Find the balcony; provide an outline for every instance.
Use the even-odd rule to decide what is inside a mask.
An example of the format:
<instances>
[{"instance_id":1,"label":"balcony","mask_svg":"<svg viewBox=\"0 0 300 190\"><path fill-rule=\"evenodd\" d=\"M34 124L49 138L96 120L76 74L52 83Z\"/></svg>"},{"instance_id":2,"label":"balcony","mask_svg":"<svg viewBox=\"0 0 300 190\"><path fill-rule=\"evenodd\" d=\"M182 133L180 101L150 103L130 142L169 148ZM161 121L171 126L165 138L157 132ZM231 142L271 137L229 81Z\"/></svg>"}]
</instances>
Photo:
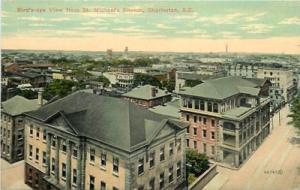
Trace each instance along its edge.
<instances>
[{"instance_id":1,"label":"balcony","mask_svg":"<svg viewBox=\"0 0 300 190\"><path fill-rule=\"evenodd\" d=\"M229 146L235 147L236 145L236 141L235 136L226 134L223 133L223 144Z\"/></svg>"}]
</instances>

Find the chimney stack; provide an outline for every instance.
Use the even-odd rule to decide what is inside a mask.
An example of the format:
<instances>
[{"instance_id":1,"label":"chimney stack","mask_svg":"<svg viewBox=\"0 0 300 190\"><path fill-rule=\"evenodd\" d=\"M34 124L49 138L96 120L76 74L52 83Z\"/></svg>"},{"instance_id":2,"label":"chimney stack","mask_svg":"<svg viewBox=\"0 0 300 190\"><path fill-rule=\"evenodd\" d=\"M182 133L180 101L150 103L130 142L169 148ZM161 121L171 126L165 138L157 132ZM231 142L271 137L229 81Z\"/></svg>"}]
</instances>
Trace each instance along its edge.
<instances>
[{"instance_id":1,"label":"chimney stack","mask_svg":"<svg viewBox=\"0 0 300 190\"><path fill-rule=\"evenodd\" d=\"M41 87L38 91L38 105L41 106L43 105L43 93L44 89L42 88Z\"/></svg>"},{"instance_id":2,"label":"chimney stack","mask_svg":"<svg viewBox=\"0 0 300 190\"><path fill-rule=\"evenodd\" d=\"M156 88L154 87L151 88L151 93L152 97L156 97Z\"/></svg>"}]
</instances>

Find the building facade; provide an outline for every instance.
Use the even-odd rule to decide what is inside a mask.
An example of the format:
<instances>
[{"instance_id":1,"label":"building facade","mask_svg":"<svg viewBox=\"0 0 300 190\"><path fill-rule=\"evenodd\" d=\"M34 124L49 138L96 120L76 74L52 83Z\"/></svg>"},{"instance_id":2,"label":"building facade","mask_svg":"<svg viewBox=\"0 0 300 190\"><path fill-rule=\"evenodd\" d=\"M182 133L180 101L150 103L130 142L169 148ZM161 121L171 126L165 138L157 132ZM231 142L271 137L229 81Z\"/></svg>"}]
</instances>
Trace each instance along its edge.
<instances>
[{"instance_id":1,"label":"building facade","mask_svg":"<svg viewBox=\"0 0 300 190\"><path fill-rule=\"evenodd\" d=\"M252 65L233 64L232 64L230 65L225 65L225 70L227 74L227 76L238 76L248 78L256 78L258 70L259 69L258 66Z\"/></svg>"},{"instance_id":2,"label":"building facade","mask_svg":"<svg viewBox=\"0 0 300 190\"><path fill-rule=\"evenodd\" d=\"M1 112L1 157L8 161L8 162L13 163L24 159L24 117L23 113L25 112L32 111L39 108L42 103L41 101L39 104L38 100L30 100L20 96L15 96L6 101L2 102L1 107L2 107Z\"/></svg>"},{"instance_id":3,"label":"building facade","mask_svg":"<svg viewBox=\"0 0 300 190\"><path fill-rule=\"evenodd\" d=\"M293 71L288 69L282 69L284 68L279 69L269 68L263 68L258 70L257 74L257 78L259 78L268 79L272 84L272 85L269 90L270 99L272 100L271 104L273 109L275 109L279 107L283 104L290 102L296 94L297 92L297 87L295 83L293 81Z\"/></svg>"},{"instance_id":4,"label":"building facade","mask_svg":"<svg viewBox=\"0 0 300 190\"><path fill-rule=\"evenodd\" d=\"M77 92L57 101L47 105L36 111L27 113L25 128L26 138L25 183L35 189L109 189L113 190L172 189L185 189L185 146L186 124L175 120L171 120L130 103L119 99L80 92Z\"/></svg>"},{"instance_id":5,"label":"building facade","mask_svg":"<svg viewBox=\"0 0 300 190\"><path fill-rule=\"evenodd\" d=\"M189 135L187 142L188 147L201 153L205 153L208 157L231 167L238 168L262 142L264 138L268 135L270 130L269 107L268 89L270 85L269 81L261 80L247 80L240 77L226 77L207 81L192 88L180 92L181 100L181 120L189 123L190 126L187 131Z\"/></svg>"}]
</instances>

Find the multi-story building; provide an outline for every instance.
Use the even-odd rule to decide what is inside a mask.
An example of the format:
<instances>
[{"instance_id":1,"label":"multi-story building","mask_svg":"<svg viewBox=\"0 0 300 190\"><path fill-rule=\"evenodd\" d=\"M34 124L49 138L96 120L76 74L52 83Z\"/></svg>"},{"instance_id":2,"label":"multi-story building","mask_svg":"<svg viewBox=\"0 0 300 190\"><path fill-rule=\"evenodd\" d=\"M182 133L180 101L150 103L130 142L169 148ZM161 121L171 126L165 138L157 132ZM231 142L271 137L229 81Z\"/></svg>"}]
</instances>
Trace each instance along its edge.
<instances>
[{"instance_id":1,"label":"multi-story building","mask_svg":"<svg viewBox=\"0 0 300 190\"><path fill-rule=\"evenodd\" d=\"M239 64L232 64L230 65L225 65L225 70L227 74L227 76L238 76L246 78L256 78L258 69L258 66L254 65L248 65L250 64L245 65Z\"/></svg>"},{"instance_id":2,"label":"multi-story building","mask_svg":"<svg viewBox=\"0 0 300 190\"><path fill-rule=\"evenodd\" d=\"M272 85L269 90L269 94L272 101L271 104L272 104L272 108L275 109L285 103L287 103L291 101L296 94L297 92L297 87L295 83L293 81L293 71L289 69L279 68L262 68L258 70L257 74L257 78L261 78L268 79L272 84Z\"/></svg>"},{"instance_id":3,"label":"multi-story building","mask_svg":"<svg viewBox=\"0 0 300 190\"><path fill-rule=\"evenodd\" d=\"M123 89L127 89L128 90L132 88L133 87L134 79L134 74L132 73L116 73L116 79L118 86L119 87Z\"/></svg>"},{"instance_id":4,"label":"multi-story building","mask_svg":"<svg viewBox=\"0 0 300 190\"><path fill-rule=\"evenodd\" d=\"M25 176L25 183L36 189L109 189L113 190L172 189L185 189L186 180L185 167L185 148L186 128L188 124L168 118L137 106L132 103L120 99L81 92L76 92L66 97L46 105L35 111L27 113L25 128L26 137Z\"/></svg>"},{"instance_id":5,"label":"multi-story building","mask_svg":"<svg viewBox=\"0 0 300 190\"><path fill-rule=\"evenodd\" d=\"M24 117L23 113L26 112L35 110L39 108L43 102L40 96L37 101L36 99L30 100L20 96L15 96L1 103L1 157L11 163L21 160L23 160L24 156Z\"/></svg>"},{"instance_id":6,"label":"multi-story building","mask_svg":"<svg viewBox=\"0 0 300 190\"><path fill-rule=\"evenodd\" d=\"M162 90L157 87L150 85L146 85L142 86L139 86L126 93L122 95L122 99L124 99L134 103L137 105L147 108L150 108L155 106L162 105L172 99L171 94L166 90Z\"/></svg>"},{"instance_id":7,"label":"multi-story building","mask_svg":"<svg viewBox=\"0 0 300 190\"><path fill-rule=\"evenodd\" d=\"M262 142L264 138L268 135L270 130L269 117L269 106L268 89L271 83L267 80L251 79L247 80L240 77L226 77L222 78L209 80L194 87L179 92L182 101L181 112L181 120L189 123L190 127L188 129L189 137L187 140L188 147L196 150L201 153L205 153L209 157L221 163L234 167L239 167Z\"/></svg>"}]
</instances>

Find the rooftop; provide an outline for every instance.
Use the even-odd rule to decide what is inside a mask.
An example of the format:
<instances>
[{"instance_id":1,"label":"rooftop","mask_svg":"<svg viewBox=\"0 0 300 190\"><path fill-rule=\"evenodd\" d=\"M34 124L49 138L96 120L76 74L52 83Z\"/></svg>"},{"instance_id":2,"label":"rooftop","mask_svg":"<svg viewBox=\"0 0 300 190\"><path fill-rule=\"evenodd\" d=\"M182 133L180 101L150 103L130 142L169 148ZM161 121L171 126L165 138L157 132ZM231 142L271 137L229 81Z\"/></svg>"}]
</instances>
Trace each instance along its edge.
<instances>
[{"instance_id":1,"label":"rooftop","mask_svg":"<svg viewBox=\"0 0 300 190\"><path fill-rule=\"evenodd\" d=\"M250 95L256 96L260 93L260 88L259 88L262 84L264 80L261 80L261 82L258 82L259 80L254 81L239 77L231 76L233 77L225 77L216 79L208 80L194 87L185 89L184 91L180 91L179 94L183 95L187 95L200 97L212 99L217 99L221 100L232 96L239 93L249 94Z\"/></svg>"},{"instance_id":2,"label":"rooftop","mask_svg":"<svg viewBox=\"0 0 300 190\"><path fill-rule=\"evenodd\" d=\"M176 118L179 118L180 116L180 99L177 98L169 102L165 103L165 105L161 105L157 106L154 107L149 109L149 110L154 112L160 114Z\"/></svg>"},{"instance_id":3,"label":"rooftop","mask_svg":"<svg viewBox=\"0 0 300 190\"><path fill-rule=\"evenodd\" d=\"M135 88L128 92L122 95L122 96L127 97L140 99L144 100L148 100L155 99L161 97L168 96L172 95L170 93L160 89L154 86L150 85L143 85L145 86L140 86ZM153 92L152 94L153 89L155 92L155 96L153 96Z\"/></svg>"},{"instance_id":4,"label":"rooftop","mask_svg":"<svg viewBox=\"0 0 300 190\"><path fill-rule=\"evenodd\" d=\"M38 102L37 99L32 99L34 100L27 99L21 96L18 96L18 95L11 98L6 101L2 102L2 111L12 116L16 116L25 113L23 112L27 112L35 110L39 108Z\"/></svg>"},{"instance_id":5,"label":"rooftop","mask_svg":"<svg viewBox=\"0 0 300 190\"><path fill-rule=\"evenodd\" d=\"M28 116L60 129L73 133L75 135L88 137L117 148L128 152L133 151L147 144L159 133L164 130L165 127L170 127L181 130L185 128L187 124L180 123L165 116L160 115L145 109L139 107L130 102L115 98L82 92L76 92L68 96L46 105L40 108L39 110L27 113Z\"/></svg>"}]
</instances>

